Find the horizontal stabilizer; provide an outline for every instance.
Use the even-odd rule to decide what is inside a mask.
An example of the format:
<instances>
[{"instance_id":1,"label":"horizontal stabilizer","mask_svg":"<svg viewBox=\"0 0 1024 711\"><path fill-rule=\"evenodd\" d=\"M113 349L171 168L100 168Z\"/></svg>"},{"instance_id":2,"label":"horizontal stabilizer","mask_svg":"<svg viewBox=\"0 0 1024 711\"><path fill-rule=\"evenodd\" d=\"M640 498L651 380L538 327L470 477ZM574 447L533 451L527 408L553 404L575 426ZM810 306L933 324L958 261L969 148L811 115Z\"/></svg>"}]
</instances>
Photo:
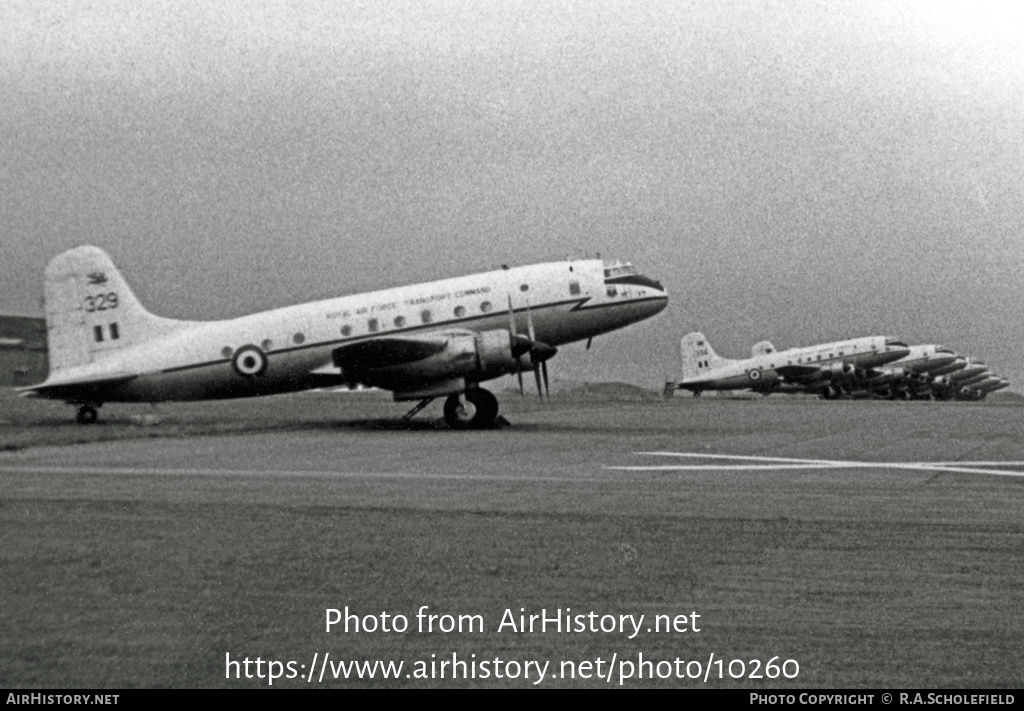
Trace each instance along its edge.
<instances>
[{"instance_id":1,"label":"horizontal stabilizer","mask_svg":"<svg viewBox=\"0 0 1024 711\"><path fill-rule=\"evenodd\" d=\"M62 399L70 402L83 401L103 400L102 394L109 388L123 384L137 377L133 374L112 375L108 374L102 376L90 377L52 382L45 382L41 384L17 389L19 396L29 398L43 397L51 399Z\"/></svg>"}]
</instances>

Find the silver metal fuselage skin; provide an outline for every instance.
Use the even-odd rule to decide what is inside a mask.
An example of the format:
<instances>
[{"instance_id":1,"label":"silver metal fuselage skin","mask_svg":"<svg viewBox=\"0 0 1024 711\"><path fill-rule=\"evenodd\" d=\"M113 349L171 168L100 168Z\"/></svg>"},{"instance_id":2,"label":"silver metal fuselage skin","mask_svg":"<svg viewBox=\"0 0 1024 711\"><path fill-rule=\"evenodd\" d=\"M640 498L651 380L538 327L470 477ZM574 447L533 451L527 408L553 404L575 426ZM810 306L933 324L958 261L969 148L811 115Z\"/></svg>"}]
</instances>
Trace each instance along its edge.
<instances>
[{"instance_id":1,"label":"silver metal fuselage skin","mask_svg":"<svg viewBox=\"0 0 1024 711\"><path fill-rule=\"evenodd\" d=\"M827 383L831 372L840 373L845 366L861 369L877 367L906 356L909 350L902 344L897 344L883 336L872 336L812 346L772 352L741 360L720 359L720 364L696 378L689 378L679 382L678 388L696 391L745 389L804 392L816 382ZM820 368L820 374L794 380L785 378L776 370L788 366L801 366Z\"/></svg>"},{"instance_id":2,"label":"silver metal fuselage skin","mask_svg":"<svg viewBox=\"0 0 1024 711\"><path fill-rule=\"evenodd\" d=\"M122 382L99 385L93 398L75 397L78 401L115 402L152 402L246 397L306 389L324 383L332 363L332 352L341 346L382 337L413 337L452 332L510 330L510 299L517 333L526 334L531 323L536 340L553 346L591 338L650 317L665 308L668 296L658 283L638 275L631 283L618 282L614 289L607 287L602 260L582 260L523 266L291 306L229 320L206 322L183 322L170 333L110 354L104 359L65 370L42 384L124 377ZM257 346L266 356L266 369L257 377L239 377L231 357L245 346ZM43 397L63 397L53 389Z\"/></svg>"}]
</instances>

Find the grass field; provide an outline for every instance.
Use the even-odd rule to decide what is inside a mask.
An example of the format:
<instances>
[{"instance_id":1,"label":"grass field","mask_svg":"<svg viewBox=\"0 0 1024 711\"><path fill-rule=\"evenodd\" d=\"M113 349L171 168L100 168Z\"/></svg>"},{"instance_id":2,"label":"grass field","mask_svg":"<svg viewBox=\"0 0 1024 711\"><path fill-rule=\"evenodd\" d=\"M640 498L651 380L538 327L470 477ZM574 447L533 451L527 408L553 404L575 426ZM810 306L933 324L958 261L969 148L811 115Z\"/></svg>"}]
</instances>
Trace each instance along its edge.
<instances>
[{"instance_id":1,"label":"grass field","mask_svg":"<svg viewBox=\"0 0 1024 711\"><path fill-rule=\"evenodd\" d=\"M634 663L624 687L827 688L1015 688L1024 682L1018 654L1024 639L1024 476L887 467L894 462L1024 462L1024 410L1015 404L836 402L786 398L746 401L557 398L549 404L503 396L503 412L513 425L497 431L455 432L436 428L437 403L406 427L396 423L404 408L376 395L307 394L247 401L150 407L106 406L97 426L79 427L65 405L0 399L0 541L1 545L0 684L7 687L262 687L268 679L226 678L231 660L294 662L273 686L533 686L539 674L525 662L548 663L541 686L616 686ZM641 631L524 632L498 626L505 614L566 612L645 616ZM696 453L857 461L878 466L720 469L728 460L706 460L702 469L652 469L698 461L644 452ZM400 677L353 680L305 678L327 652L330 660L403 661ZM404 615L410 623L405 633L325 631L325 609L347 607L361 616ZM432 615L479 616L484 629L420 633L415 614L424 605ZM701 631L647 632L654 615L684 616ZM757 678L771 658L800 665L796 678ZM436 678L452 657L477 667L477 679ZM636 679L641 654L653 672L670 678ZM988 468L1024 472L1020 464Z\"/></svg>"}]
</instances>

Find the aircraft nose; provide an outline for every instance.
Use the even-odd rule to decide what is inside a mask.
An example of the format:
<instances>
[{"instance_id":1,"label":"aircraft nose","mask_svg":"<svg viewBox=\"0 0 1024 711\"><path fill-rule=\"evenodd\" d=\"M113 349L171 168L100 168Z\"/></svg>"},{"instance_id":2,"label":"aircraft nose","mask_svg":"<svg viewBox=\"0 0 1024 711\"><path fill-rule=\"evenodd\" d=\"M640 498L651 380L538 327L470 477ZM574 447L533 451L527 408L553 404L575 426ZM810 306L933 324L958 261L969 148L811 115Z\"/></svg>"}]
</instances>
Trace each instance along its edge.
<instances>
[{"instance_id":1,"label":"aircraft nose","mask_svg":"<svg viewBox=\"0 0 1024 711\"><path fill-rule=\"evenodd\" d=\"M654 295L648 300L650 316L658 313L665 309L668 303L668 295L664 288L657 282L654 283L658 285L659 293L653 294Z\"/></svg>"},{"instance_id":2,"label":"aircraft nose","mask_svg":"<svg viewBox=\"0 0 1024 711\"><path fill-rule=\"evenodd\" d=\"M661 297L667 302L668 295L666 289L660 281L647 277L643 277L644 281L644 285L658 293L657 295Z\"/></svg>"}]
</instances>

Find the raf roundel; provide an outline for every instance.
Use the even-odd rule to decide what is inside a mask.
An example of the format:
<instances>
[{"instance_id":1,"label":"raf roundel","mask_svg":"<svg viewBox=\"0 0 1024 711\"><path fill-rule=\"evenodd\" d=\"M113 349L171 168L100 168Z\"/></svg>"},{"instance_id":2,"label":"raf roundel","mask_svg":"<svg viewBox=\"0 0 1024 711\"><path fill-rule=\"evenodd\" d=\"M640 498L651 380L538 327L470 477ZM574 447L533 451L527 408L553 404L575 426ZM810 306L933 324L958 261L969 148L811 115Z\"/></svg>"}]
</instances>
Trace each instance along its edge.
<instances>
[{"instance_id":1,"label":"raf roundel","mask_svg":"<svg viewBox=\"0 0 1024 711\"><path fill-rule=\"evenodd\" d=\"M266 355L260 348L254 345L246 345L237 350L232 360L232 366L237 373L244 377L255 377L261 375L266 369L268 364Z\"/></svg>"},{"instance_id":2,"label":"raf roundel","mask_svg":"<svg viewBox=\"0 0 1024 711\"><path fill-rule=\"evenodd\" d=\"M760 376L760 371L755 369L748 372L748 376L751 381L755 381L759 380Z\"/></svg>"}]
</instances>

